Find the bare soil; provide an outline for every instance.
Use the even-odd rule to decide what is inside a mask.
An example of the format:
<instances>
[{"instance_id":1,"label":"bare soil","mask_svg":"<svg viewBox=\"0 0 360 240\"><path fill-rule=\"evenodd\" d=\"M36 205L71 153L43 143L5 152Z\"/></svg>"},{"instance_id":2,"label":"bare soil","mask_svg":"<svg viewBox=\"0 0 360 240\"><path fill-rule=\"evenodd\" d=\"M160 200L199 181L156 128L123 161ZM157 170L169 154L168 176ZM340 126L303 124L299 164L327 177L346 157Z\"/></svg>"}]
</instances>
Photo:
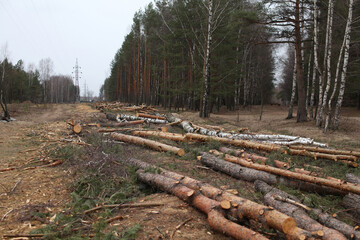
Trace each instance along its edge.
<instances>
[{"instance_id":1,"label":"bare soil","mask_svg":"<svg viewBox=\"0 0 360 240\"><path fill-rule=\"evenodd\" d=\"M62 166L26 169L27 166L34 166L34 162L46 158L51 161L57 161L46 154L46 149L54 144L68 144L60 140L72 135L66 123L71 118L84 121L99 118L104 115L86 104L67 104L49 105L17 104L9 107L13 110L12 115L17 121L6 123L0 123L0 169L12 167L19 168L11 171L0 172L0 238L4 234L27 233L31 230L45 226L46 222L37 221L29 217L33 212L39 211L48 213L48 219L62 211L70 200L69 191L69 186L73 180L69 171ZM332 146L345 149L360 150L360 111L348 107L343 110L340 129L324 134L321 129L316 128L314 121L297 124L295 119L285 120L287 113L287 108L278 106L265 106L262 121L259 120L260 108L242 109L238 112L233 112L222 110L216 114L211 114L210 118L205 120L198 117L198 112L179 112L180 118L192 121L200 125L203 123L221 126L230 131L248 127L250 132L287 134L313 138L318 141L328 143ZM124 219L113 222L109 224L121 230L138 223L143 227L137 239L168 239L178 225L191 217L191 220L176 231L174 239L231 239L219 233L213 232L208 225L204 215L175 197L164 193L156 193L137 200L137 202L148 202L165 203L160 207L127 209L119 210ZM181 173L201 179L224 189L237 189L241 195L260 202L251 184L233 179L220 173L205 169L199 167L195 160L182 159L160 153L155 153L142 147L130 146L126 155L135 157Z\"/></svg>"}]
</instances>

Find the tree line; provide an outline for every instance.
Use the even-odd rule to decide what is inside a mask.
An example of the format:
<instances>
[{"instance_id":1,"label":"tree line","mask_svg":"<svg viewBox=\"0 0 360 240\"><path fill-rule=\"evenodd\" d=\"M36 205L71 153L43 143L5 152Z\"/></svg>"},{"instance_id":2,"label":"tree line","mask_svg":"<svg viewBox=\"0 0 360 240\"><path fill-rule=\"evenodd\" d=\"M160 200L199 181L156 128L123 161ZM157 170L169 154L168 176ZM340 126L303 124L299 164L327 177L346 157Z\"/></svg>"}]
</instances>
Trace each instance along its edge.
<instances>
[{"instance_id":1,"label":"tree line","mask_svg":"<svg viewBox=\"0 0 360 240\"><path fill-rule=\"evenodd\" d=\"M14 65L8 58L6 47L3 47L2 54L2 59L0 59L0 103L2 110L4 119L9 119L10 117L9 110L7 106L8 103L12 103L28 101L35 103L56 103L75 102L75 95L77 90L74 85L71 76L61 75L53 75L53 64L50 58L40 60L38 67L33 64L29 64L27 69L25 70L24 62L20 60Z\"/></svg>"},{"instance_id":2,"label":"tree line","mask_svg":"<svg viewBox=\"0 0 360 240\"><path fill-rule=\"evenodd\" d=\"M149 4L144 11L138 11L133 18L133 23L130 33L126 36L121 48L117 52L111 64L111 74L106 80L101 90L108 101L119 100L127 102L161 105L167 108L198 110L202 117L208 117L211 112L218 111L220 107L224 105L233 110L242 105L269 103L273 87L274 73L274 63L271 46L257 43L269 40L271 36L271 29L263 25L250 23L262 17L266 11L262 5L245 1L234 0L230 1L203 1L199 0L179 1L170 1L156 1L155 5Z\"/></svg>"},{"instance_id":3,"label":"tree line","mask_svg":"<svg viewBox=\"0 0 360 240\"><path fill-rule=\"evenodd\" d=\"M100 93L109 101L119 100L127 102L160 105L167 108L183 108L200 111L200 117L207 117L224 105L229 109L234 110L240 106L269 103L273 93L274 77L274 53L276 44L288 44L288 58L283 60L284 64L283 78L280 84L281 98L289 103L288 119L293 117L293 105L297 104L297 122L306 121L310 118L316 119L317 126L331 126L337 129L342 105L360 105L359 65L358 23L359 9L354 7L354 0L293 0L289 1L277 0L252 1L198 0L159 0L134 15L132 28L111 63L111 74L105 81Z\"/></svg>"}]
</instances>

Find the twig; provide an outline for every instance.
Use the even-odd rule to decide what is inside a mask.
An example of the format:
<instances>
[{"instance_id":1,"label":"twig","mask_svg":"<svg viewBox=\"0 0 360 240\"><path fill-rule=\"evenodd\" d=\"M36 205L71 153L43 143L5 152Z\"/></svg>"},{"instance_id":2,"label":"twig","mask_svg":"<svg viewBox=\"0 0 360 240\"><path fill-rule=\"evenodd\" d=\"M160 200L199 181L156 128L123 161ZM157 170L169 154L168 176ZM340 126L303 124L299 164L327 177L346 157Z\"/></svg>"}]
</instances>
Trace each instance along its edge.
<instances>
[{"instance_id":1,"label":"twig","mask_svg":"<svg viewBox=\"0 0 360 240\"><path fill-rule=\"evenodd\" d=\"M117 220L121 220L125 218L124 217L120 215L119 215L117 216L116 216L107 220L106 219L106 223L110 223Z\"/></svg>"},{"instance_id":2,"label":"twig","mask_svg":"<svg viewBox=\"0 0 360 240\"><path fill-rule=\"evenodd\" d=\"M44 234L4 234L3 237L6 238L15 238L20 237L35 238L40 238L44 236Z\"/></svg>"},{"instance_id":3,"label":"twig","mask_svg":"<svg viewBox=\"0 0 360 240\"><path fill-rule=\"evenodd\" d=\"M210 168L203 166L196 165L198 166L195 167L202 169L211 170Z\"/></svg>"},{"instance_id":4,"label":"twig","mask_svg":"<svg viewBox=\"0 0 360 240\"><path fill-rule=\"evenodd\" d=\"M15 184L9 193L10 194L12 194L15 190L19 183L20 184L22 180L23 179L19 179Z\"/></svg>"},{"instance_id":5,"label":"twig","mask_svg":"<svg viewBox=\"0 0 360 240\"><path fill-rule=\"evenodd\" d=\"M1 220L1 221L5 221L4 220L8 214L10 214L13 210L14 209L10 209L9 211L4 214Z\"/></svg>"},{"instance_id":6,"label":"twig","mask_svg":"<svg viewBox=\"0 0 360 240\"><path fill-rule=\"evenodd\" d=\"M164 235L160 229L156 226L155 229L161 234L164 239L167 239L166 235Z\"/></svg>"},{"instance_id":7,"label":"twig","mask_svg":"<svg viewBox=\"0 0 360 240\"><path fill-rule=\"evenodd\" d=\"M145 207L149 207L162 206L165 204L159 203L137 203L132 204L124 204L108 205L104 205L93 208L85 211L84 214L87 214L94 211L105 208L130 208Z\"/></svg>"},{"instance_id":8,"label":"twig","mask_svg":"<svg viewBox=\"0 0 360 240\"><path fill-rule=\"evenodd\" d=\"M185 220L185 221L178 225L177 225L175 229L172 233L170 237L170 240L172 240L177 230L178 230L184 225L188 222L192 220L193 218L192 217Z\"/></svg>"},{"instance_id":9,"label":"twig","mask_svg":"<svg viewBox=\"0 0 360 240\"><path fill-rule=\"evenodd\" d=\"M274 199L285 202L295 205L304 209L308 211L312 211L310 210L312 209L307 206L289 198L285 198L278 195L273 195Z\"/></svg>"}]
</instances>

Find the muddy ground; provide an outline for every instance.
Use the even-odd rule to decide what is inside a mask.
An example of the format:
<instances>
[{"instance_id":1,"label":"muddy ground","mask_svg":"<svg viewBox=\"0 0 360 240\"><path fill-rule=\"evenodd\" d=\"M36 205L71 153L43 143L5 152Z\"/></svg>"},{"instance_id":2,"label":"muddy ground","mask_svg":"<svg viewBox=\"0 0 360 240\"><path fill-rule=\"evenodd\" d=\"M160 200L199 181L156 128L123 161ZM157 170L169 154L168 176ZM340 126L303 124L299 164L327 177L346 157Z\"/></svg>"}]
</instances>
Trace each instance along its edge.
<instances>
[{"instance_id":1,"label":"muddy ground","mask_svg":"<svg viewBox=\"0 0 360 240\"><path fill-rule=\"evenodd\" d=\"M89 122L99 119L103 119L103 114L96 110L90 104L68 104L48 105L18 104L10 106L12 110L12 115L17 121L6 123L0 123L0 169L15 168L15 170L0 172L0 238L5 234L14 234L27 233L32 230L46 226L54 216L66 210L71 199L69 187L74 180L71 171L66 164L54 167L34 167L58 161L51 154L51 149L68 144L64 139L75 139L67 123L70 118L84 122ZM259 119L260 108L256 107L249 109L242 109L238 112L222 111L205 120L199 118L197 112L179 112L180 118L192 121L200 125L204 123L221 126L228 130L234 130L247 127L251 132L287 134L313 138L318 141L327 143L334 147L360 151L360 111L348 107L343 110L340 129L324 134L321 129L316 128L314 121L303 123L296 123L296 119L286 120L287 108L278 106L266 106L261 121ZM162 207L122 209L118 212L124 218L109 224L120 231L137 223L142 226L137 239L168 239L178 225L189 219L174 235L174 239L230 239L221 234L212 231L208 225L204 215L173 196L159 192L139 198L135 202L145 202L164 203ZM180 158L166 154L156 153L142 147L130 146L124 146L125 156L135 157L162 167L198 178L224 189L237 189L240 195L261 203L259 195L255 193L252 184L236 180L217 172L202 168L194 159ZM46 221L42 218L37 219L33 217L34 212L46 213ZM263 232L262 227L253 226L257 231ZM175 126L173 131L179 131Z\"/></svg>"}]
</instances>

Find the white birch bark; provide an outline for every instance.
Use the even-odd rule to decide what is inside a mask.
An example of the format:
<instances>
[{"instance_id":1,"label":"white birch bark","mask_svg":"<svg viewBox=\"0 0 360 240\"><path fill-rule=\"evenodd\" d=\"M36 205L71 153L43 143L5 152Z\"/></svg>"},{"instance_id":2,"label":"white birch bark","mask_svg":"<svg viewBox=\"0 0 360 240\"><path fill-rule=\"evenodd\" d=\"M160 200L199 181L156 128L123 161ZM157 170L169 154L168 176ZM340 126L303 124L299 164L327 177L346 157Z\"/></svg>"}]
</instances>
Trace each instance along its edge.
<instances>
[{"instance_id":1,"label":"white birch bark","mask_svg":"<svg viewBox=\"0 0 360 240\"><path fill-rule=\"evenodd\" d=\"M210 79L210 54L212 38L212 34L213 28L212 30L213 20L213 1L209 0L208 7L208 23L207 34L205 54L204 63L204 71L203 76L204 80L203 89L202 104L202 108L200 111L200 117L209 117L209 101Z\"/></svg>"},{"instance_id":2,"label":"white birch bark","mask_svg":"<svg viewBox=\"0 0 360 240\"><path fill-rule=\"evenodd\" d=\"M315 83L317 74L319 74L319 79L321 79L321 72L319 68L318 53L318 34L319 30L318 25L318 21L317 19L318 17L317 0L314 0L314 65L313 69L312 88L312 92L311 99L310 103L311 107L310 117L314 117L313 111L315 96ZM320 82L319 85L320 87Z\"/></svg>"},{"instance_id":3,"label":"white birch bark","mask_svg":"<svg viewBox=\"0 0 360 240\"><path fill-rule=\"evenodd\" d=\"M326 104L328 91L329 91L331 82L331 54L332 34L333 12L334 7L333 0L329 0L328 7L327 27L326 34L325 50L323 74L321 84L321 96L320 93L320 89L319 92L319 99L317 117L316 122L316 126L321 126L322 122L322 117L324 108ZM327 84L325 90L323 94L323 89L325 82L325 70L327 74Z\"/></svg>"},{"instance_id":4,"label":"white birch bark","mask_svg":"<svg viewBox=\"0 0 360 240\"><path fill-rule=\"evenodd\" d=\"M351 28L353 7L354 0L350 0L349 3L349 9L347 21L344 38L347 40L345 40L344 59L343 66L341 76L340 89L339 91L338 100L336 105L334 117L333 124L334 129L337 129L339 125L340 113L341 108L345 89L346 79L347 68L349 59L350 39Z\"/></svg>"},{"instance_id":5,"label":"white birch bark","mask_svg":"<svg viewBox=\"0 0 360 240\"><path fill-rule=\"evenodd\" d=\"M141 117L137 117L132 115L120 114L119 113L116 117L116 121L119 122L123 122L124 120L128 121L139 120L143 120L147 123L165 124L169 122L167 120L155 119Z\"/></svg>"},{"instance_id":6,"label":"white birch bark","mask_svg":"<svg viewBox=\"0 0 360 240\"><path fill-rule=\"evenodd\" d=\"M296 90L296 84L297 80L296 73L296 54L295 56L293 72L293 76L292 87L291 97L289 105L289 109L287 119L289 119L293 118L293 106L295 98Z\"/></svg>"},{"instance_id":7,"label":"white birch bark","mask_svg":"<svg viewBox=\"0 0 360 240\"><path fill-rule=\"evenodd\" d=\"M328 127L331 113L332 107L332 102L335 96L337 89L338 82L340 69L341 64L343 56L343 53L345 45L345 36L339 53L338 60L337 64L335 77L333 90L331 95L328 101L328 110L326 116L324 128L324 132L326 132Z\"/></svg>"},{"instance_id":8,"label":"white birch bark","mask_svg":"<svg viewBox=\"0 0 360 240\"><path fill-rule=\"evenodd\" d=\"M306 111L308 115L309 106L308 108L309 104L309 100L310 88L310 78L311 66L312 52L310 52L309 58L307 72L308 70L307 75L307 82L306 99Z\"/></svg>"}]
</instances>

